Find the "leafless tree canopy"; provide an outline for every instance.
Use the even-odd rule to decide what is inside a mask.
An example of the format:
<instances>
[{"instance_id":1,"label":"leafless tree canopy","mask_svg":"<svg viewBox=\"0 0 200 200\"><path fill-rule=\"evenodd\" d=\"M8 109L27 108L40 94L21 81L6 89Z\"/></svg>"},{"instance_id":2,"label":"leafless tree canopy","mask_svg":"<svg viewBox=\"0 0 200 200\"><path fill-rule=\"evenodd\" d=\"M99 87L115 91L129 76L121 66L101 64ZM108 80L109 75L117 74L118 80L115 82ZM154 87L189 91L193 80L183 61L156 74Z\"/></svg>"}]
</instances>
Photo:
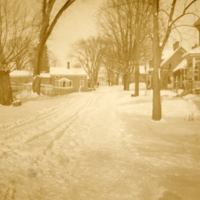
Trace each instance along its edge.
<instances>
[{"instance_id":1,"label":"leafless tree canopy","mask_svg":"<svg viewBox=\"0 0 200 200\"><path fill-rule=\"evenodd\" d=\"M118 65L118 71L124 73L127 77L126 81L127 89L128 91L129 85L128 76L132 73L134 68L136 69L137 77L139 77L139 64L141 55L145 56L148 54L141 52L150 44L146 38L149 38L149 29L151 29L151 25L150 20L152 6L145 0L139 1L121 0L123 1L115 0L109 0L99 12L98 20L100 29L112 45L110 50L116 59L112 60L115 62L115 69Z\"/></svg>"},{"instance_id":2,"label":"leafless tree canopy","mask_svg":"<svg viewBox=\"0 0 200 200\"><path fill-rule=\"evenodd\" d=\"M35 26L36 18L30 18L28 15L28 11L20 3L15 0L10 1L2 0L0 3L0 50L1 48L0 55L0 61L1 59L0 68L2 70L12 70L16 68L21 69L25 67L28 63L28 53L31 47L32 43L36 37L37 33L37 27Z\"/></svg>"},{"instance_id":3,"label":"leafless tree canopy","mask_svg":"<svg viewBox=\"0 0 200 200\"><path fill-rule=\"evenodd\" d=\"M74 55L77 59L78 61L84 69L90 78L92 86L96 83L99 69L103 62L103 59L107 49L108 43L104 40L99 37L95 38L96 37L93 37L86 40L81 40L76 43L74 49Z\"/></svg>"}]
</instances>

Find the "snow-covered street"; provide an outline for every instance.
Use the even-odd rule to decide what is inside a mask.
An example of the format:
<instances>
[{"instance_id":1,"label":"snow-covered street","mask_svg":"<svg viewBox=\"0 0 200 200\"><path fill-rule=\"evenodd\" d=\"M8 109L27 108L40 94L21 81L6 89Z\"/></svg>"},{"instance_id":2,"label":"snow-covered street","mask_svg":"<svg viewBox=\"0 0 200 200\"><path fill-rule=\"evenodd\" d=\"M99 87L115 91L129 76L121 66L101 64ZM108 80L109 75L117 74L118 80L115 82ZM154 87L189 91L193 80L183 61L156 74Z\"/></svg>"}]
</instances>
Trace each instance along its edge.
<instances>
[{"instance_id":1,"label":"snow-covered street","mask_svg":"<svg viewBox=\"0 0 200 200\"><path fill-rule=\"evenodd\" d=\"M163 119L159 122L152 122L151 115L152 94L145 96L142 89L140 97L131 97L132 91L123 91L117 87L100 87L96 91L85 93L76 93L55 97L40 97L34 100L25 102L21 107L0 107L0 200L51 200L139 200L199 200L200 194L200 116L198 108L193 100L200 102L199 97L178 98L171 92L167 91L162 96ZM195 121L188 121L192 115Z\"/></svg>"}]
</instances>

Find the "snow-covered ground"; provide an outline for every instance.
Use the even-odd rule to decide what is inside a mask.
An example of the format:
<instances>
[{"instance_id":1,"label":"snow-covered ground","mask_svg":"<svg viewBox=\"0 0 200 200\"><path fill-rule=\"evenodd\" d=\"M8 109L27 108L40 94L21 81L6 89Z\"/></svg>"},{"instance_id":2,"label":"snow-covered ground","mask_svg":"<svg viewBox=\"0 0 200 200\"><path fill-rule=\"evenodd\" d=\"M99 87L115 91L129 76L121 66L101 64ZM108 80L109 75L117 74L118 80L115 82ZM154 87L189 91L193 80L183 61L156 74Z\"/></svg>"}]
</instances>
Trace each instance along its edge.
<instances>
[{"instance_id":1,"label":"snow-covered ground","mask_svg":"<svg viewBox=\"0 0 200 200\"><path fill-rule=\"evenodd\" d=\"M167 90L161 90L161 91L162 113L163 121L167 118L171 118L187 120L192 117L197 119L200 115L200 113L197 106L194 102L193 100L199 101L200 103L200 97L197 95L189 95L182 97L176 97L177 93ZM138 115L151 117L152 113L152 104L153 94L152 90L147 92L147 95L146 93L144 84L141 84L140 89L140 96L131 98L127 95L122 98L120 102L124 104L125 105L118 108L124 112L131 113L137 113ZM134 91L134 84L132 84L130 88ZM128 92L126 93L130 93L132 92Z\"/></svg>"},{"instance_id":2,"label":"snow-covered ground","mask_svg":"<svg viewBox=\"0 0 200 200\"><path fill-rule=\"evenodd\" d=\"M134 85L130 87L131 91L123 91L119 86L107 87L100 87L95 91L84 93L76 93L60 96L50 97L33 95L29 99L25 93L26 99L20 107L8 107L0 106L0 200L11 199L37 199L42 200L48 199L91 200L96 199L123 200L147 200L182 199L198 200L200 195L200 163L199 159L200 147L200 122L198 106L200 99L198 95L190 95L183 97L175 97L176 93L169 91L161 91L163 120L156 123L151 120L152 104L152 93L145 95L145 86L140 83L140 97L132 97ZM193 122L188 120L194 118Z\"/></svg>"}]
</instances>

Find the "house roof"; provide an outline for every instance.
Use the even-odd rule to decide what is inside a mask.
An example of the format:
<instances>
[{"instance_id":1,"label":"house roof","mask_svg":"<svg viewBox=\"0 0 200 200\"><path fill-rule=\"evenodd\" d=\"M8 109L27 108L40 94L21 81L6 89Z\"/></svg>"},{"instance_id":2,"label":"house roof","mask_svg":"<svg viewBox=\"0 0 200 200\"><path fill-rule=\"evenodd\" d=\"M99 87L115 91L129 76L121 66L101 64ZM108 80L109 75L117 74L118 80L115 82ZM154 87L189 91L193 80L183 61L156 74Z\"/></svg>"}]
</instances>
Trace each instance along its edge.
<instances>
[{"instance_id":1,"label":"house roof","mask_svg":"<svg viewBox=\"0 0 200 200\"><path fill-rule=\"evenodd\" d=\"M87 75L84 69L82 68L72 68L68 69L64 67L50 67L50 75Z\"/></svg>"},{"instance_id":2,"label":"house roof","mask_svg":"<svg viewBox=\"0 0 200 200\"><path fill-rule=\"evenodd\" d=\"M161 67L169 60L177 53L175 52L182 51L185 53L186 53L186 50L181 46L178 48L170 55L163 61L161 63Z\"/></svg>"},{"instance_id":3,"label":"house roof","mask_svg":"<svg viewBox=\"0 0 200 200\"><path fill-rule=\"evenodd\" d=\"M174 72L180 69L185 69L187 66L187 60L185 59L177 66L176 67L173 71Z\"/></svg>"},{"instance_id":4,"label":"house roof","mask_svg":"<svg viewBox=\"0 0 200 200\"><path fill-rule=\"evenodd\" d=\"M34 74L30 71L22 70L15 70L11 72L10 75L11 76L29 76Z\"/></svg>"},{"instance_id":5,"label":"house roof","mask_svg":"<svg viewBox=\"0 0 200 200\"><path fill-rule=\"evenodd\" d=\"M11 76L32 76L33 74L33 72L32 71L22 70L15 70L11 72L10 75ZM48 73L42 73L41 72L40 77L46 78L50 78L50 74Z\"/></svg>"},{"instance_id":6,"label":"house roof","mask_svg":"<svg viewBox=\"0 0 200 200\"><path fill-rule=\"evenodd\" d=\"M41 72L40 77L45 78L50 78L50 74L48 73L42 73Z\"/></svg>"},{"instance_id":7,"label":"house roof","mask_svg":"<svg viewBox=\"0 0 200 200\"><path fill-rule=\"evenodd\" d=\"M200 57L200 46L195 47L197 48L192 49L183 55L183 57L189 57L187 56L196 57Z\"/></svg>"}]
</instances>

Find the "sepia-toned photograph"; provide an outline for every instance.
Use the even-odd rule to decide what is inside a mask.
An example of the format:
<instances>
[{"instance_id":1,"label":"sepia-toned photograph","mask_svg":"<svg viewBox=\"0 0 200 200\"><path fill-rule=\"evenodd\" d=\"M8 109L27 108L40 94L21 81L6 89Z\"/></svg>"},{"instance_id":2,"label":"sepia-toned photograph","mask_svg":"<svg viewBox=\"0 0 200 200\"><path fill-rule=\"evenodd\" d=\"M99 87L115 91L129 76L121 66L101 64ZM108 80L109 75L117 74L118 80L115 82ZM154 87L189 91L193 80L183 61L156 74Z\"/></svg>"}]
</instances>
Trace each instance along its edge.
<instances>
[{"instance_id":1,"label":"sepia-toned photograph","mask_svg":"<svg viewBox=\"0 0 200 200\"><path fill-rule=\"evenodd\" d=\"M200 0L0 0L0 200L200 200Z\"/></svg>"}]
</instances>

